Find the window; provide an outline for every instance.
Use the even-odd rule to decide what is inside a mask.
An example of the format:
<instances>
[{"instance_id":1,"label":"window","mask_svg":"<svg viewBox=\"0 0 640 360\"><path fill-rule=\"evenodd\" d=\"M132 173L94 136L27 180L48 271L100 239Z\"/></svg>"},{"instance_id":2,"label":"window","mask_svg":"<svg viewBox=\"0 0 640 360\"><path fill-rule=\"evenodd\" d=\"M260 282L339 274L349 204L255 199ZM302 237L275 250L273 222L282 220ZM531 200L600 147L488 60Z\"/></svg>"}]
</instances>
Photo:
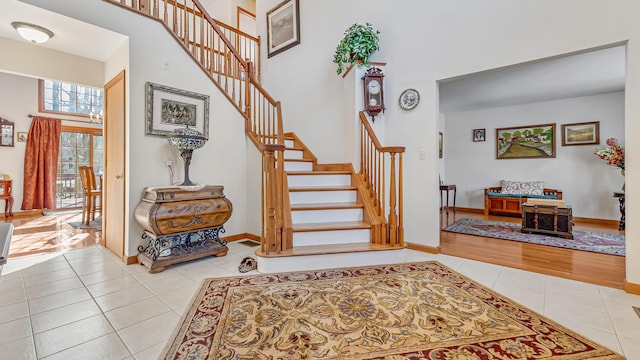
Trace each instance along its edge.
<instances>
[{"instance_id":1,"label":"window","mask_svg":"<svg viewBox=\"0 0 640 360\"><path fill-rule=\"evenodd\" d=\"M60 113L81 116L93 117L98 115L102 116L104 91L102 88L97 88L50 80L39 80L40 89L39 94L39 112Z\"/></svg>"},{"instance_id":2,"label":"window","mask_svg":"<svg viewBox=\"0 0 640 360\"><path fill-rule=\"evenodd\" d=\"M58 163L57 186L57 208L65 208L82 206L83 196L82 184L80 178L79 168L86 165L93 166L94 172L98 175L103 174L103 158L104 152L102 131L99 129L93 129L62 126Z\"/></svg>"}]
</instances>

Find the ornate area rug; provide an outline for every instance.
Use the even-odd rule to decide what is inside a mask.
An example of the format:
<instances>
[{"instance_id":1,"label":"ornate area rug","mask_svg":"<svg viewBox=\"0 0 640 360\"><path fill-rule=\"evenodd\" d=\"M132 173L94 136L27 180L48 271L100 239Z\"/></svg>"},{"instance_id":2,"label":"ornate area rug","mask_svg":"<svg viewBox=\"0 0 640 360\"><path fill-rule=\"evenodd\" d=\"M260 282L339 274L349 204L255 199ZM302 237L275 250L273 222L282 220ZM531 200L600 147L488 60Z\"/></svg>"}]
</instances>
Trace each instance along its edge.
<instances>
[{"instance_id":1,"label":"ornate area rug","mask_svg":"<svg viewBox=\"0 0 640 360\"><path fill-rule=\"evenodd\" d=\"M480 285L436 262L399 264L211 279L205 279L164 351L161 359L349 359L429 360L442 359L519 359L623 359L625 358Z\"/></svg>"},{"instance_id":2,"label":"ornate area rug","mask_svg":"<svg viewBox=\"0 0 640 360\"><path fill-rule=\"evenodd\" d=\"M545 245L623 256L625 255L625 235L600 233L573 230L574 239L567 239L559 237L536 234L521 233L521 224L463 218L457 221L443 230L445 231L511 240Z\"/></svg>"}]
</instances>

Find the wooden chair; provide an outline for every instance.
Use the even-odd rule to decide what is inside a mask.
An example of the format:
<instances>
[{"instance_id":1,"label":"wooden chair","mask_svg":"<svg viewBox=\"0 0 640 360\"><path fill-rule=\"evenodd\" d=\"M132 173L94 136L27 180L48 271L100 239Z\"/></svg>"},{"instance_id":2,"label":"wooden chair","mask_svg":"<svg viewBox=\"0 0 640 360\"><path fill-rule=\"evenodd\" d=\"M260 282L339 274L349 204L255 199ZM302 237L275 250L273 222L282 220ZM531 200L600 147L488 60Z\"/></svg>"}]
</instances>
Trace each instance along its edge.
<instances>
[{"instance_id":1,"label":"wooden chair","mask_svg":"<svg viewBox=\"0 0 640 360\"><path fill-rule=\"evenodd\" d=\"M83 211L82 222L87 226L91 220L95 220L96 212L102 215L101 211L102 193L102 183L98 189L96 182L95 174L91 166L80 166L80 173L83 189Z\"/></svg>"}]
</instances>

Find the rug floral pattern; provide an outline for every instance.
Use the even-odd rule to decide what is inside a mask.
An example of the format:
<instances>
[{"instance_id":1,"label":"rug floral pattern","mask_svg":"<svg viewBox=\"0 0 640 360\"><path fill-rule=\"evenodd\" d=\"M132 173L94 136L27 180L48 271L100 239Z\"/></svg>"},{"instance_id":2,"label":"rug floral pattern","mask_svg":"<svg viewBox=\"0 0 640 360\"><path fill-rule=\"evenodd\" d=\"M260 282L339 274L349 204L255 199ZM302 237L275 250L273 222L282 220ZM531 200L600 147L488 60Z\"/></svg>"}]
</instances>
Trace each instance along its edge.
<instances>
[{"instance_id":1,"label":"rug floral pattern","mask_svg":"<svg viewBox=\"0 0 640 360\"><path fill-rule=\"evenodd\" d=\"M625 255L625 236L620 234L612 234L573 230L572 232L574 239L568 239L548 235L521 233L522 228L521 224L462 218L444 229L444 231L510 240L581 250L623 256Z\"/></svg>"},{"instance_id":2,"label":"rug floral pattern","mask_svg":"<svg viewBox=\"0 0 640 360\"><path fill-rule=\"evenodd\" d=\"M391 360L416 359L625 359L619 355L491 291L436 262L416 263L212 279L206 279L165 350L163 359L386 359Z\"/></svg>"}]
</instances>

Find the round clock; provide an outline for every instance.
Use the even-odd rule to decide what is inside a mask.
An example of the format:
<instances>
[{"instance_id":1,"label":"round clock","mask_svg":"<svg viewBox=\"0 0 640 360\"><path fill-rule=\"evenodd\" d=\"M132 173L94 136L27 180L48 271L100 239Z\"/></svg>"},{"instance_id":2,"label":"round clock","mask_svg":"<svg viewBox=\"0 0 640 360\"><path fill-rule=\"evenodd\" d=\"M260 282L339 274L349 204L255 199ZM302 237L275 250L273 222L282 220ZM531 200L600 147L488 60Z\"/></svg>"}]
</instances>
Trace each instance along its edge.
<instances>
[{"instance_id":1,"label":"round clock","mask_svg":"<svg viewBox=\"0 0 640 360\"><path fill-rule=\"evenodd\" d=\"M369 93L375 95L379 93L380 91L380 82L376 80L371 80L368 85L369 89Z\"/></svg>"},{"instance_id":2,"label":"round clock","mask_svg":"<svg viewBox=\"0 0 640 360\"><path fill-rule=\"evenodd\" d=\"M420 98L418 91L414 89L407 89L403 91L399 98L399 104L402 109L407 110L412 110L418 105Z\"/></svg>"}]
</instances>

